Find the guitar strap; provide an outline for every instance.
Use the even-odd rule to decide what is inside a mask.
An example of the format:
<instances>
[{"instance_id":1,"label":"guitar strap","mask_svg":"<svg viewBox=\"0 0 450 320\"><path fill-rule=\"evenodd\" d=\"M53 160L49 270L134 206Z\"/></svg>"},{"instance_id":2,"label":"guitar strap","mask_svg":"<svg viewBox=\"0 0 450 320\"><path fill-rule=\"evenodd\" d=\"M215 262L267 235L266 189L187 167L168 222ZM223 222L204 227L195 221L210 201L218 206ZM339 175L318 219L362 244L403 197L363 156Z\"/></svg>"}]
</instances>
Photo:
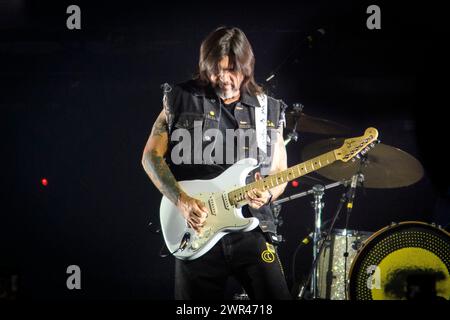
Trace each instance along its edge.
<instances>
[{"instance_id":1,"label":"guitar strap","mask_svg":"<svg viewBox=\"0 0 450 320\"><path fill-rule=\"evenodd\" d=\"M267 130L268 122L267 123L268 113L268 99L267 95L263 94L257 96L260 106L259 108L255 108L255 119L256 135L258 150L258 159L260 172L263 176L269 174L270 168L270 159L267 154L268 148L268 142L270 142ZM250 213L255 217L259 219L259 225L269 243L276 243L274 239L278 239L277 232L277 227L274 222L273 213L269 206L264 206L259 209L254 209L249 206Z\"/></svg>"},{"instance_id":2,"label":"guitar strap","mask_svg":"<svg viewBox=\"0 0 450 320\"><path fill-rule=\"evenodd\" d=\"M267 95L263 94L257 95L260 106L259 108L255 108L255 119L256 135L257 145L260 152L258 154L259 159L258 160L261 165L265 164L265 160L267 159L267 118L268 100Z\"/></svg>"}]
</instances>

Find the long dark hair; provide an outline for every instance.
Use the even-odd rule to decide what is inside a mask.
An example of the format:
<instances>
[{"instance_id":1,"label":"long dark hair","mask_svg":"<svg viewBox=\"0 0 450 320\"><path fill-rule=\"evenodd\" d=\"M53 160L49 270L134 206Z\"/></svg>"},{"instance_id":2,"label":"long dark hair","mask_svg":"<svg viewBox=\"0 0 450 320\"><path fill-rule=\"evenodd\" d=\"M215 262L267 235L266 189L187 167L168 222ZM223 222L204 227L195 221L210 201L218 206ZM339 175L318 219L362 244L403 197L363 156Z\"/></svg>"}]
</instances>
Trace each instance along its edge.
<instances>
[{"instance_id":1,"label":"long dark hair","mask_svg":"<svg viewBox=\"0 0 450 320\"><path fill-rule=\"evenodd\" d=\"M193 78L205 86L210 84L210 75L217 74L219 61L225 56L229 57L229 63L233 66L234 70L241 72L245 76L241 85L241 90L250 94L255 95L262 93L263 89L255 82L254 75L254 71L255 59L252 48L248 40L243 31L235 27L219 27L208 35L203 41L200 48L200 54L197 72Z\"/></svg>"}]
</instances>

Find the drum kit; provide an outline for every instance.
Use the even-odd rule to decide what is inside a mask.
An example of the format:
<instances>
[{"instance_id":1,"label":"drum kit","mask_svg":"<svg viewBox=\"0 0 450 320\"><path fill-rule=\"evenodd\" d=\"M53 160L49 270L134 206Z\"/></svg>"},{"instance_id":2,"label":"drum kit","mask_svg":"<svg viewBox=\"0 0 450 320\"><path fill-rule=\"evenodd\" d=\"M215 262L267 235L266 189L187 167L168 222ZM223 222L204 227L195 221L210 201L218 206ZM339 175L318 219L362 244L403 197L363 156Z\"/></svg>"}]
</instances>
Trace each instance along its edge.
<instances>
[{"instance_id":1,"label":"drum kit","mask_svg":"<svg viewBox=\"0 0 450 320\"><path fill-rule=\"evenodd\" d=\"M413 185L423 177L424 171L420 162L411 155L395 147L380 143L373 149L354 162L336 162L317 171L320 176L332 182L326 185L322 183L314 185L310 190L274 201L275 214L278 215L282 203L310 195L315 199L312 203L314 211L314 230L312 238L312 251L313 261L310 272L299 288L298 299L362 300L395 299L450 299L450 234L438 225L415 221L394 223L374 233L347 229L356 188L392 189ZM292 110L286 112L286 127L289 131L285 144L297 140L297 133L311 133L330 136L346 136L349 132L349 128L335 122L310 116L304 113L302 104L294 104ZM326 191L339 186L345 186L347 190L342 195L337 209L328 227L322 221L324 204L323 197ZM302 153L304 161L342 146L344 139L339 138L328 138L304 146ZM345 229L333 228L340 212L346 208Z\"/></svg>"}]
</instances>

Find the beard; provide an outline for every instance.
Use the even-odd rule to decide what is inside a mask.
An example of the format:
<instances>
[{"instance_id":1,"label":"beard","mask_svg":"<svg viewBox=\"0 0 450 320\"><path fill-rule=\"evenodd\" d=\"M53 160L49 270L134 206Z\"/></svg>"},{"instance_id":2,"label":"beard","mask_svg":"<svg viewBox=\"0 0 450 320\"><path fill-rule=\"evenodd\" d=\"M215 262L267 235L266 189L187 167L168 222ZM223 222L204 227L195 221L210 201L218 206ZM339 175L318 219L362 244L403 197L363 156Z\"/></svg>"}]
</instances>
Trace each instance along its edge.
<instances>
[{"instance_id":1,"label":"beard","mask_svg":"<svg viewBox=\"0 0 450 320\"><path fill-rule=\"evenodd\" d=\"M217 95L223 100L234 98L240 94L240 90L235 88L235 87L232 83L230 89L225 89L224 86L220 85L217 85L215 89Z\"/></svg>"}]
</instances>

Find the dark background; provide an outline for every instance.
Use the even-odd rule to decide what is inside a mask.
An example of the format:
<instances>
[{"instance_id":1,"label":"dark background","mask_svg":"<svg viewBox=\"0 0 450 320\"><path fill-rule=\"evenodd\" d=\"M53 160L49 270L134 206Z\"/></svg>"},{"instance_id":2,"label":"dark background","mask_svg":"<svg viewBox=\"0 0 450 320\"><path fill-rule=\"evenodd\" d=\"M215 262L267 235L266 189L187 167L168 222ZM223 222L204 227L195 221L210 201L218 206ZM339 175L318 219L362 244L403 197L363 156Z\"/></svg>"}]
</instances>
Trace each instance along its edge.
<instances>
[{"instance_id":1,"label":"dark background","mask_svg":"<svg viewBox=\"0 0 450 320\"><path fill-rule=\"evenodd\" d=\"M0 108L2 123L2 166L0 236L0 278L19 275L18 297L37 299L172 299L174 258L159 258L163 239L157 232L160 195L141 167L141 155L153 122L161 108L161 82L177 83L189 78L196 68L200 41L218 25L234 25L243 29L252 44L256 57L256 78L260 83L278 66L286 60L273 82L272 92L287 103L302 102L307 114L343 123L360 135L368 125L377 127L383 143L400 148L420 160L426 171L421 182L401 189L367 189L365 195L358 191L349 229L374 232L394 221L417 220L447 225L449 221L449 196L446 154L447 140L446 125L448 56L444 8L399 2L396 7L380 2L349 1L281 2L208 2L147 4L136 2L53 2L16 0L0 2ZM308 197L284 204L282 211L284 222L280 229L285 241L279 248L290 286L292 255L299 241L313 229L313 212ZM289 165L300 163L302 148L309 143L329 137L312 134L301 134L298 142L287 145ZM66 289L66 268L74 263L82 269L82 290ZM81 30L68 30L66 9L71 3L81 6ZM381 30L368 30L366 8L371 3L381 7ZM324 220L332 215L342 189L338 188L326 192ZM299 276L307 272L311 258L311 247L304 247L298 257L296 270ZM299 188L287 187L286 196L312 187L309 179L301 179ZM41 178L49 179L47 188L41 185ZM230 294L238 289L230 284Z\"/></svg>"}]
</instances>

